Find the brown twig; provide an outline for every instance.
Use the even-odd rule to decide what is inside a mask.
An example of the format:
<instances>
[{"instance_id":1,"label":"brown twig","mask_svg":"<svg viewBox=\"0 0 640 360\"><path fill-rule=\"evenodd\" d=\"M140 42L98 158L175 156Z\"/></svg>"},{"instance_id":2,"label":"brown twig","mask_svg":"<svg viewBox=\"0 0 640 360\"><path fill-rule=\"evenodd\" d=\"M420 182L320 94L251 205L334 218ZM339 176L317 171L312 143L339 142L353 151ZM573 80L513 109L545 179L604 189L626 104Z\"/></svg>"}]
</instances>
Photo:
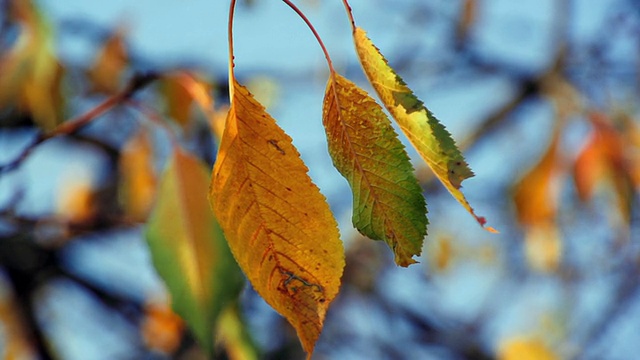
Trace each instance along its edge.
<instances>
[{"instance_id":1,"label":"brown twig","mask_svg":"<svg viewBox=\"0 0 640 360\"><path fill-rule=\"evenodd\" d=\"M3 165L0 165L0 175L7 172L17 169L34 149L41 144L52 138L62 135L67 135L75 133L92 121L126 100L158 78L158 74L153 73L143 74L134 76L124 90L117 94L110 97L87 112L73 119L66 121L49 133L41 133L28 145L23 150L15 159Z\"/></svg>"}]
</instances>

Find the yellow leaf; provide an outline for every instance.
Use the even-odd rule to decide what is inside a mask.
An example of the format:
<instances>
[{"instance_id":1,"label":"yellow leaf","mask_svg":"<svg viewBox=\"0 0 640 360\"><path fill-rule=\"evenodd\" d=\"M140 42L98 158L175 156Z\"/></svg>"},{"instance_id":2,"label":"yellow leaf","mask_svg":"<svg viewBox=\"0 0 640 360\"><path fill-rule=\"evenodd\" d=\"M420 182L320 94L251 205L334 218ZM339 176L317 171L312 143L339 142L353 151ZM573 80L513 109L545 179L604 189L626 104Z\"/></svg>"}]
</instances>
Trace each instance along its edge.
<instances>
[{"instance_id":1,"label":"yellow leaf","mask_svg":"<svg viewBox=\"0 0 640 360\"><path fill-rule=\"evenodd\" d=\"M498 357L499 360L558 360L561 358L545 345L541 340L533 338L513 338L504 342L499 348Z\"/></svg>"},{"instance_id":2,"label":"yellow leaf","mask_svg":"<svg viewBox=\"0 0 640 360\"><path fill-rule=\"evenodd\" d=\"M391 114L407 137L435 174L448 190L483 227L487 221L482 217L477 216L460 189L462 181L474 175L457 146L446 129L413 93L398 74L389 66L387 61L367 36L365 31L358 27L354 27L354 37L356 48L363 68L370 82ZM492 227L484 227L489 231L496 232Z\"/></svg>"},{"instance_id":3,"label":"yellow leaf","mask_svg":"<svg viewBox=\"0 0 640 360\"><path fill-rule=\"evenodd\" d=\"M532 269L542 272L551 272L557 270L562 257L563 243L559 230L555 224L545 224L538 226L532 227L525 229L525 252L528 263Z\"/></svg>"},{"instance_id":4,"label":"yellow leaf","mask_svg":"<svg viewBox=\"0 0 640 360\"><path fill-rule=\"evenodd\" d=\"M344 251L336 223L324 198L308 176L307 169L290 139L245 88L232 78L232 101L218 155L212 174L211 203L227 238L233 254L255 289L273 308L284 316L295 328L305 351L311 356L315 344L320 334L327 309L339 291L340 281L344 266Z\"/></svg>"},{"instance_id":5,"label":"yellow leaf","mask_svg":"<svg viewBox=\"0 0 640 360\"><path fill-rule=\"evenodd\" d=\"M218 339L223 345L230 360L257 360L259 356L257 347L250 335L247 326L244 321L240 310L238 304L234 304L227 307L220 317L217 330Z\"/></svg>"},{"instance_id":6,"label":"yellow leaf","mask_svg":"<svg viewBox=\"0 0 640 360\"><path fill-rule=\"evenodd\" d=\"M121 183L119 189L120 200L126 213L134 220L139 221L144 221L147 217L151 209L155 198L157 183L156 176L153 167L153 149L145 128L141 128L139 132L129 140L122 150L119 162Z\"/></svg>"},{"instance_id":7,"label":"yellow leaf","mask_svg":"<svg viewBox=\"0 0 640 360\"><path fill-rule=\"evenodd\" d=\"M376 240L384 240L394 251L396 264L406 266L416 262L412 257L421 253L423 241L427 231L426 204L408 156L389 120L379 105L363 90L347 79L333 72L327 85L323 109L323 122L327 137L329 149L334 165L348 181L353 193L353 225L364 235Z\"/></svg>"},{"instance_id":8,"label":"yellow leaf","mask_svg":"<svg viewBox=\"0 0 640 360\"><path fill-rule=\"evenodd\" d=\"M435 241L429 243L430 250L428 250L430 267L434 272L440 272L438 273L446 272L451 266L455 259L458 250L455 246L451 237L447 236L440 236Z\"/></svg>"}]
</instances>

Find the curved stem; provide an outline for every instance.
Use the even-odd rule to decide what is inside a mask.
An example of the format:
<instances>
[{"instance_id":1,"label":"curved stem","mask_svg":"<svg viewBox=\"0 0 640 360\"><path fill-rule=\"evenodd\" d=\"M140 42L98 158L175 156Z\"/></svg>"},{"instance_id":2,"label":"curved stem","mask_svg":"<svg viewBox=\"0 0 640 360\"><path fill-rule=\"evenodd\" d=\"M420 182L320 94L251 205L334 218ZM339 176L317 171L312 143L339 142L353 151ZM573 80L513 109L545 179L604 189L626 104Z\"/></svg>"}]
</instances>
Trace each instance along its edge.
<instances>
[{"instance_id":1,"label":"curved stem","mask_svg":"<svg viewBox=\"0 0 640 360\"><path fill-rule=\"evenodd\" d=\"M321 38L314 27L310 21L298 7L289 0L283 0L283 2L296 12L301 19L305 22L308 27L312 32L320 46L324 54L328 64L331 74L335 73L334 67L328 52Z\"/></svg>"},{"instance_id":2,"label":"curved stem","mask_svg":"<svg viewBox=\"0 0 640 360\"><path fill-rule=\"evenodd\" d=\"M347 14L351 23L352 29L355 32L356 27L355 22L353 15L352 10L347 0L342 0L343 3L347 12Z\"/></svg>"},{"instance_id":3,"label":"curved stem","mask_svg":"<svg viewBox=\"0 0 640 360\"><path fill-rule=\"evenodd\" d=\"M233 99L234 87L235 78L234 71L234 60L233 37L233 25L234 15L236 0L231 0L230 5L228 23L228 44L229 48L228 52L229 58L229 95L230 99Z\"/></svg>"}]
</instances>

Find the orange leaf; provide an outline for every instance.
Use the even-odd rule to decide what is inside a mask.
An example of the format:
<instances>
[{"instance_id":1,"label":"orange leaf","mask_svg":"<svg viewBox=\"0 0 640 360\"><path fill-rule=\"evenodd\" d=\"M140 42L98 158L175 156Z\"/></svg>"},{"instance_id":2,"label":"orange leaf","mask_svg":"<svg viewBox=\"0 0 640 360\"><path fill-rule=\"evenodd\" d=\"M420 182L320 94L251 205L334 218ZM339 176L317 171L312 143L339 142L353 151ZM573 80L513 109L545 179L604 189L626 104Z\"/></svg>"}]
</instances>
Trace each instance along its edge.
<instances>
[{"instance_id":1,"label":"orange leaf","mask_svg":"<svg viewBox=\"0 0 640 360\"><path fill-rule=\"evenodd\" d=\"M124 37L125 31L120 29L107 39L102 48L96 57L92 66L88 73L89 77L92 82L92 91L110 94L116 92L121 88L124 71L128 65L128 56Z\"/></svg>"},{"instance_id":2,"label":"orange leaf","mask_svg":"<svg viewBox=\"0 0 640 360\"><path fill-rule=\"evenodd\" d=\"M233 254L258 293L294 326L305 350L310 356L321 331L327 308L339 291L340 281L344 266L344 252L335 221L324 198L308 176L307 169L290 139L246 89L232 79L232 100L217 160L213 168L211 191L211 203L223 229Z\"/></svg>"},{"instance_id":3,"label":"orange leaf","mask_svg":"<svg viewBox=\"0 0 640 360\"><path fill-rule=\"evenodd\" d=\"M163 93L166 103L168 115L179 124L184 127L190 123L191 117L192 106L194 102L199 106L206 115L210 118L214 115L213 102L210 92L211 86L199 77L189 72L183 71L166 76L163 81Z\"/></svg>"},{"instance_id":4,"label":"orange leaf","mask_svg":"<svg viewBox=\"0 0 640 360\"><path fill-rule=\"evenodd\" d=\"M153 149L145 128L142 128L138 133L129 140L122 150L119 162L121 175L120 194L120 201L122 202L125 212L133 219L137 221L144 221L147 217L151 209L155 198L157 183L156 176L153 167Z\"/></svg>"},{"instance_id":5,"label":"orange leaf","mask_svg":"<svg viewBox=\"0 0 640 360\"><path fill-rule=\"evenodd\" d=\"M519 221L525 226L546 224L555 218L557 208L557 204L554 181L557 177L559 168L557 151L559 134L556 129L552 140L546 152L538 163L516 184L514 194L514 200Z\"/></svg>"}]
</instances>

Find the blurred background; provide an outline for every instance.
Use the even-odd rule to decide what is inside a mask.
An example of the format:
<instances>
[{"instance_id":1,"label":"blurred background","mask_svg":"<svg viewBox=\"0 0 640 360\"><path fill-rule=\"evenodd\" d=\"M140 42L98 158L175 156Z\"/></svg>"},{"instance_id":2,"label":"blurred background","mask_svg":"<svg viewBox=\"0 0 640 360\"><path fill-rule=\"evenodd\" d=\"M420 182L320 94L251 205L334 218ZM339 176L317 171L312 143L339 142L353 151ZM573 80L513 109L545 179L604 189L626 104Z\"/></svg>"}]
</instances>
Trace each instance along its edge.
<instances>
[{"instance_id":1,"label":"blurred background","mask_svg":"<svg viewBox=\"0 0 640 360\"><path fill-rule=\"evenodd\" d=\"M489 234L436 181L418 155L408 148L427 199L430 223L420 264L398 269L386 244L362 238L352 229L350 187L331 164L321 123L322 102L328 71L322 52L304 23L279 0L247 0L239 2L235 24L236 73L292 138L338 220L348 255L342 289L330 310L313 359L632 359L640 350L640 120L640 2L633 0L352 0L355 19L417 95L448 128L477 175L462 184L472 207L501 233ZM79 0L0 0L0 357L10 359L201 359L205 356L179 318L169 310L167 291L153 268L143 231L172 137L210 165L215 161L216 135L227 108L227 1L202 0L83 1ZM299 359L305 357L292 328L246 285L240 298L246 328L261 359ZM297 2L324 39L338 71L370 91L354 53L349 24L341 1L301 0ZM123 89L132 77L152 73L159 78L81 130L37 144L25 157L20 155L42 133L85 112ZM236 358L230 346L220 343L216 351L217 359Z\"/></svg>"}]
</instances>

